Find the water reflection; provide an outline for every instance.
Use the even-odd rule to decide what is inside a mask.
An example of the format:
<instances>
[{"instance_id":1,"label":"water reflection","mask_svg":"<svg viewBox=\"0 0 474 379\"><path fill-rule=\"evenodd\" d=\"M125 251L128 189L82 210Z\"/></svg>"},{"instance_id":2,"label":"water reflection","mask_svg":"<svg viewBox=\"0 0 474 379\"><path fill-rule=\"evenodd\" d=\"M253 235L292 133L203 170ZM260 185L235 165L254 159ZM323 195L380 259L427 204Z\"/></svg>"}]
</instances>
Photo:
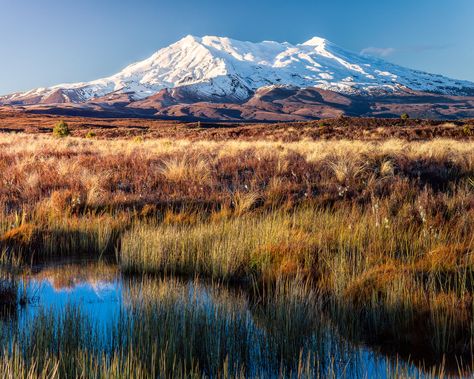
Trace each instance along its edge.
<instances>
[{"instance_id":1,"label":"water reflection","mask_svg":"<svg viewBox=\"0 0 474 379\"><path fill-rule=\"evenodd\" d=\"M353 346L340 338L320 309L314 292L303 284L281 283L257 300L243 289L195 280L179 280L175 278L141 279L123 278L114 265L78 263L36 267L21 280L19 287L25 287L30 300L10 321L3 324L2 331L9 330L10 340L14 339L24 344L25 352L40 340L45 350L64 342L55 334L48 335L49 341L41 336L41 331L60 326L71 328L63 335L72 336L86 329L88 338L82 338L73 344L74 348L111 354L120 348L131 349L146 371L154 372L153 362L159 359L199 371L209 375L225 372L232 374L240 373L247 377L278 377L283 373L288 376L391 377L397 372L403 376L423 377L428 375L413 365L387 357L367 348ZM75 318L76 311L80 311L81 317ZM81 321L88 321L76 330Z\"/></svg>"},{"instance_id":2,"label":"water reflection","mask_svg":"<svg viewBox=\"0 0 474 379\"><path fill-rule=\"evenodd\" d=\"M123 282L116 266L85 262L77 264L66 264L33 268L31 273L23 278L21 285L26 287L29 305L21 311L21 319L25 322L33 318L43 309L58 313L62 311L68 306L79 306L83 314L93 319L93 324L105 327L107 323L118 315L122 301Z\"/></svg>"}]
</instances>

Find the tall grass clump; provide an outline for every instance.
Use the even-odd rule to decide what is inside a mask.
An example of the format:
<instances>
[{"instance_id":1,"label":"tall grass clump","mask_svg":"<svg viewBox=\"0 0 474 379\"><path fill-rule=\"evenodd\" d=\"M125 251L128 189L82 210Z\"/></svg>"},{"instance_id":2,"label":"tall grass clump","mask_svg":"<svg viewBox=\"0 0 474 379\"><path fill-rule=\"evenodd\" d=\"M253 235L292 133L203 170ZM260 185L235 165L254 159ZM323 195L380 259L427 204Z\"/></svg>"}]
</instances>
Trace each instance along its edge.
<instances>
[{"instance_id":1,"label":"tall grass clump","mask_svg":"<svg viewBox=\"0 0 474 379\"><path fill-rule=\"evenodd\" d=\"M294 221L304 217L309 213L302 211L295 214L294 220L280 211L264 216L256 215L219 220L213 222L203 221L191 225L181 224L175 225L138 223L123 235L120 256L120 265L125 272L169 273L193 275L197 274L222 279L251 279L253 275L273 277L277 274L295 275L299 270L304 271L312 264L311 246L312 238L305 240L305 232L294 225Z\"/></svg>"},{"instance_id":2,"label":"tall grass clump","mask_svg":"<svg viewBox=\"0 0 474 379\"><path fill-rule=\"evenodd\" d=\"M84 211L79 208L82 200L68 196L64 197L53 193L52 197L47 201L37 204L34 211L10 214L4 212L0 214L0 250L5 252L10 258L21 257L24 262L31 262L31 258L39 259L55 257L76 257L82 255L92 258L98 258L106 255L113 256L119 243L121 233L128 227L132 216L124 212Z\"/></svg>"}]
</instances>

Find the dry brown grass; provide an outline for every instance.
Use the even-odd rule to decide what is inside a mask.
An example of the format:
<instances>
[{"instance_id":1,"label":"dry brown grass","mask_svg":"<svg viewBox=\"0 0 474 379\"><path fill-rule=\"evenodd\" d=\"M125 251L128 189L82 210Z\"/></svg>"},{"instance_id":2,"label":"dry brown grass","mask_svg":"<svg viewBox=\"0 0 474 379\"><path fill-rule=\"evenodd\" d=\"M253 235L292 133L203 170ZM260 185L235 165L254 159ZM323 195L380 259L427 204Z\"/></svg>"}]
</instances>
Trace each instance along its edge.
<instances>
[{"instance_id":1,"label":"dry brown grass","mask_svg":"<svg viewBox=\"0 0 474 379\"><path fill-rule=\"evenodd\" d=\"M372 141L227 141L151 139L136 141L128 139L103 140L72 138L58 140L47 136L2 134L0 139L0 249L20 246L23 250L77 252L99 255L120 250L123 266L133 272L166 272L207 275L218 278L247 279L255 275L265 279L300 275L311 278L342 326L350 322L367 337L392 338L403 344L429 345L435 352L446 352L456 348L465 355L466 346L454 346L453 341L466 341L463 335L472 330L472 318L474 198L474 146L472 142L442 139L422 142L409 142L402 140Z\"/></svg>"},{"instance_id":2,"label":"dry brown grass","mask_svg":"<svg viewBox=\"0 0 474 379\"><path fill-rule=\"evenodd\" d=\"M426 186L435 190L446 188L459 181L469 182L474 176L474 145L469 142L438 140L426 142L411 142L392 140L384 142L338 141L303 141L290 143L261 141L227 141L221 142L176 140L144 140L140 145L128 140L102 141L74 138L59 141L48 136L0 134L0 204L12 211L31 210L44 201L59 212L77 213L93 209L117 209L130 207L141 208L148 204L171 204L219 208L224 204L231 205L243 212L262 204L267 206L289 202L293 204L308 200L329 203L345 199L365 203L374 196L386 196L406 184L418 192Z\"/></svg>"},{"instance_id":3,"label":"dry brown grass","mask_svg":"<svg viewBox=\"0 0 474 379\"><path fill-rule=\"evenodd\" d=\"M343 139L376 140L382 141L392 138L397 138L407 140L425 140L437 138L468 139L474 139L474 120L460 120L448 123L441 121L411 119L407 120L395 119L341 117L319 121L297 122L259 123L216 123L202 122L198 129L195 122L184 122L134 118L130 119L122 118L115 119L95 117L74 117L34 114L0 107L0 131L9 132L23 132L35 134L52 133L54 126L62 120L66 121L73 136L90 139L91 133L95 134L94 139L128 138L139 143L147 139L167 138L172 139L207 140L223 141L228 140L249 140L298 141L304 139L325 139L334 140Z\"/></svg>"}]
</instances>

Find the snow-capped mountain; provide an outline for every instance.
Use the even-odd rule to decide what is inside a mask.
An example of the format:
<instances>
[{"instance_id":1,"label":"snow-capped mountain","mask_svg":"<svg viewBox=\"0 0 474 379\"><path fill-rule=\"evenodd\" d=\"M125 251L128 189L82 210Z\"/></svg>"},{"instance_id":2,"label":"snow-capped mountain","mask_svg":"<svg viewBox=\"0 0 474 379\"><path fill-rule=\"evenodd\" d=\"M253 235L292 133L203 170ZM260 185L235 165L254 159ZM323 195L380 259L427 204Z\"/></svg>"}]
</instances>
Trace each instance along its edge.
<instances>
[{"instance_id":1,"label":"snow-capped mountain","mask_svg":"<svg viewBox=\"0 0 474 379\"><path fill-rule=\"evenodd\" d=\"M146 60L133 64L113 76L89 82L58 85L0 97L0 103L25 105L32 104L81 103L96 99L124 94L131 100L141 100L156 94L163 89L178 89L196 100L242 102L251 97L258 89L274 86L298 88L316 88L352 95L372 95L391 94L408 90L429 92L447 95L474 95L474 82L450 79L442 76L404 68L374 57L359 54L345 50L324 39L316 37L302 44L279 43L270 41L255 43L211 36L201 37L187 36L179 41L158 51Z\"/></svg>"}]
</instances>

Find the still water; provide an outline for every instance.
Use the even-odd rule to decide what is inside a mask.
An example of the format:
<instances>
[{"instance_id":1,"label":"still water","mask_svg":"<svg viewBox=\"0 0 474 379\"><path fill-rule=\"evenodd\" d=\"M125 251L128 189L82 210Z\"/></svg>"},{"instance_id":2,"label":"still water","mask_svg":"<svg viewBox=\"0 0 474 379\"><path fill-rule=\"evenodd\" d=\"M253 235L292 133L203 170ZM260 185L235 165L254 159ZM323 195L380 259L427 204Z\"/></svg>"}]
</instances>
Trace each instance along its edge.
<instances>
[{"instance_id":1,"label":"still water","mask_svg":"<svg viewBox=\"0 0 474 379\"><path fill-rule=\"evenodd\" d=\"M412 364L392 356L388 357L371 348L354 345L340 337L319 309L313 309L310 300L306 302L300 292L293 292L291 286L280 294L265 301L257 300L255 295L246 290L198 280L184 280L173 278L145 279L131 279L122 276L116 266L85 262L48 265L35 267L21 279L19 291L26 292L28 301L10 318L2 319L2 334L22 344L22 339L31 343L34 339L25 335L25 331L37 328L39 319L50 317L59 320L70 309L80 310L81 315L95 331L92 338L106 353L123 344L142 344L144 340L173 350L175 354L188 354L199 362L206 375L213 376L225 349L225 358L239 367L245 366L245 376L278 377L283 370L288 376L326 376L330 374L336 377L356 378L363 377L392 377L399 373L413 377L427 377L427 372ZM141 323L147 327L140 329L136 326ZM126 333L122 333L120 328L127 329ZM118 337L125 334L129 337Z\"/></svg>"}]
</instances>

